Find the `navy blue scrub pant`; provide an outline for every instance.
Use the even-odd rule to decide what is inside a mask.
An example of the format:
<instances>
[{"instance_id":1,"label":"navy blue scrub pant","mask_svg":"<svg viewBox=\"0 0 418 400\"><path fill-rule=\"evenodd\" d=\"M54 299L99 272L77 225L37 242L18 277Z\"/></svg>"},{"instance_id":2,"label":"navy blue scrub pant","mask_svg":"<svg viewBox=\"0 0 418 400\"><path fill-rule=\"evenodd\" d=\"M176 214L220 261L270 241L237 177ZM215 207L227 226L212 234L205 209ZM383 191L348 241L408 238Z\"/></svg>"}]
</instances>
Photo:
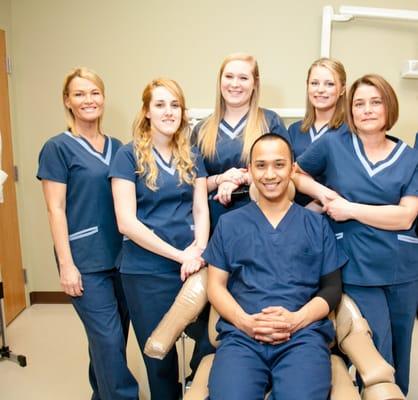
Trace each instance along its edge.
<instances>
[{"instance_id":1,"label":"navy blue scrub pant","mask_svg":"<svg viewBox=\"0 0 418 400\"><path fill-rule=\"evenodd\" d=\"M414 281L402 284L383 286L361 286L344 284L344 291L355 301L363 316L368 322L373 334L373 340L377 349L387 362L394 366L395 370L395 378L396 382L406 396L407 395L409 386L410 362L411 345L413 329L418 305L418 281Z\"/></svg>"},{"instance_id":2,"label":"navy blue scrub pant","mask_svg":"<svg viewBox=\"0 0 418 400\"><path fill-rule=\"evenodd\" d=\"M178 400L181 393L181 386L178 382L179 377L177 351L175 345L162 361L145 355L143 351L148 338L171 306L182 285L178 270L162 274L121 274L123 286L127 301L130 315L137 339L142 352L147 372L151 396L151 400ZM208 338L207 321L199 317L197 321L186 328L186 333L197 342L196 343L190 365L193 370L197 367L202 357L215 351Z\"/></svg>"},{"instance_id":3,"label":"navy blue scrub pant","mask_svg":"<svg viewBox=\"0 0 418 400\"><path fill-rule=\"evenodd\" d=\"M327 400L329 395L331 386L331 370L329 344L334 339L334 331L330 321L324 320L313 324L295 333L289 341L276 345L262 344L249 337L245 333L235 330L224 335L216 352L209 379L209 392L210 400L263 400L267 391L271 388L273 400Z\"/></svg>"},{"instance_id":4,"label":"navy blue scrub pant","mask_svg":"<svg viewBox=\"0 0 418 400\"><path fill-rule=\"evenodd\" d=\"M135 379L127 367L126 352L126 346L129 327L129 316L122 288L119 271L114 269L106 271L82 274L82 280L84 291L81 297L72 297L72 303L84 325L88 337L90 359L89 376L93 391L92 400L138 400L138 385Z\"/></svg>"}]
</instances>

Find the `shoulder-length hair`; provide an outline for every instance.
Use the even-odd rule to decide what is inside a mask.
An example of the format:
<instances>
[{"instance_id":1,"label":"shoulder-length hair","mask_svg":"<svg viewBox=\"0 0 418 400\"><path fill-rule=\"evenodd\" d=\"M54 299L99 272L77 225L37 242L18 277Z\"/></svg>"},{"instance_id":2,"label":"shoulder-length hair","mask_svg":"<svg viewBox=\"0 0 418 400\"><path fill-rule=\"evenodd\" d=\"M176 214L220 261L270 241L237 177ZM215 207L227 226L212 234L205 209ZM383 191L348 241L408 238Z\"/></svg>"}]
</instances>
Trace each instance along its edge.
<instances>
[{"instance_id":1,"label":"shoulder-length hair","mask_svg":"<svg viewBox=\"0 0 418 400\"><path fill-rule=\"evenodd\" d=\"M84 67L76 67L67 74L64 79L62 93L62 97L64 105L67 124L67 129L72 132L75 136L79 136L79 132L76 132L75 125L75 118L72 110L65 106L65 102L69 95L69 87L73 79L77 77L81 78L86 79L94 83L98 88L103 96L105 96L105 89L103 81L97 73L91 69ZM103 134L101 126L102 116L100 116L98 120L98 133Z\"/></svg>"},{"instance_id":2,"label":"shoulder-length hair","mask_svg":"<svg viewBox=\"0 0 418 400\"><path fill-rule=\"evenodd\" d=\"M384 127L385 131L389 131L397 121L399 116L399 103L395 92L393 88L382 76L375 74L366 74L354 82L351 86L348 94L347 103L347 122L352 132L358 132L354 122L352 110L354 96L357 89L363 85L367 85L375 87L379 92L382 98L382 101L385 107L385 116L386 121Z\"/></svg>"},{"instance_id":3,"label":"shoulder-length hair","mask_svg":"<svg viewBox=\"0 0 418 400\"><path fill-rule=\"evenodd\" d=\"M308 70L306 83L308 92L310 75L313 68L318 66L326 68L333 74L335 80L341 84L342 93L338 98L335 110L328 124L329 128L334 129L338 128L345 122L345 114L346 92L345 88L346 84L346 74L344 66L340 61L333 59L324 57L314 61ZM315 109L311 102L310 102L308 94L306 94L306 110L304 118L302 122L301 129L303 132L307 132L314 123L316 118Z\"/></svg>"},{"instance_id":4,"label":"shoulder-length hair","mask_svg":"<svg viewBox=\"0 0 418 400\"><path fill-rule=\"evenodd\" d=\"M228 56L224 59L220 68L217 78L216 100L213 114L206 119L202 125L198 134L198 144L204 157L209 158L213 158L215 154L217 136L220 123L225 113L226 105L221 92L221 81L224 70L227 64L232 61L239 60L247 62L252 65L252 72L254 80L254 88L250 100L250 105L245 129L243 135L243 145L242 160L248 161L249 152L252 144L256 138L267 131L267 123L263 111L259 108L260 86L259 68L256 59L251 55L243 53L236 53Z\"/></svg>"},{"instance_id":5,"label":"shoulder-length hair","mask_svg":"<svg viewBox=\"0 0 418 400\"><path fill-rule=\"evenodd\" d=\"M194 184L196 176L192 154L189 141L189 123L186 111L185 98L182 90L178 83L173 80L165 78L159 78L151 81L145 88L142 94L142 106L135 119L133 125L133 145L134 151L137 161L137 173L145 178L146 187L154 191L158 189L157 184L158 170L152 150L153 144L150 119L146 116L150 108L150 103L152 99L153 90L158 87L165 87L178 100L182 113L180 126L173 136L172 141L173 161L178 172L180 183Z\"/></svg>"}]
</instances>

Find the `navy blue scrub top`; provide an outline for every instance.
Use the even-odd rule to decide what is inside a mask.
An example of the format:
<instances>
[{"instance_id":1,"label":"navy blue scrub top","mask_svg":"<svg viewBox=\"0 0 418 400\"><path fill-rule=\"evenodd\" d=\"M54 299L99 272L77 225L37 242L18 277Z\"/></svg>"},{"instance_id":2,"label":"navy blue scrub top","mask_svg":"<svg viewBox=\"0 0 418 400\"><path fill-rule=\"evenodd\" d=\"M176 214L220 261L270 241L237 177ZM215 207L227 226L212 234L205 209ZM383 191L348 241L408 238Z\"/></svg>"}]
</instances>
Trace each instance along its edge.
<instances>
[{"instance_id":1,"label":"navy blue scrub top","mask_svg":"<svg viewBox=\"0 0 418 400\"><path fill-rule=\"evenodd\" d=\"M158 168L157 190L153 191L146 186L145 178L137 173L137 161L133 148L132 141L130 143L120 148L110 169L109 177L128 180L135 184L137 207L137 218L163 240L178 249L183 250L194 241L194 225L192 212L194 187L186 183L180 183L178 173L173 162L167 163L154 148L152 151ZM124 238L122 249L121 265L120 269L122 273L131 274L145 274L162 273L180 270L180 265L174 261L144 249L128 238ZM206 177L206 173L202 159L194 148L193 153L195 160L195 166L197 177Z\"/></svg>"},{"instance_id":2,"label":"navy blue scrub top","mask_svg":"<svg viewBox=\"0 0 418 400\"><path fill-rule=\"evenodd\" d=\"M398 205L403 196L418 196L418 152L397 138L386 136L397 144L387 158L374 164L368 160L361 139L353 133L346 131L332 135L326 135L308 148L297 160L300 167L314 177L326 175L326 185L351 202L374 205ZM418 279L418 240L414 225L410 229L401 231L391 231L375 228L354 220L340 222L330 221L332 227L349 258L349 262L343 270L343 283L365 286L398 284Z\"/></svg>"},{"instance_id":3,"label":"navy blue scrub top","mask_svg":"<svg viewBox=\"0 0 418 400\"><path fill-rule=\"evenodd\" d=\"M214 157L210 159L204 157L205 168L209 176L220 174L231 168L247 168L246 162L242 158L243 143L242 136L247 120L246 114L238 123L235 127L230 126L226 121L222 120L219 126ZM250 201L249 195L245 194L237 196L233 196L230 204L226 207L217 201L213 200L213 196L217 194L217 189L209 194L209 202L211 222L211 229L213 229L217 222L220 215L228 211L241 207ZM268 132L276 134L283 137L290 143L290 138L281 118L273 111L266 109L262 109L266 120ZM196 143L200 128L204 121L202 121L194 127L192 135L192 141Z\"/></svg>"},{"instance_id":4,"label":"navy blue scrub top","mask_svg":"<svg viewBox=\"0 0 418 400\"><path fill-rule=\"evenodd\" d=\"M347 124L342 124L339 128L335 129L330 129L328 125L324 125L318 132L314 125L306 132L302 132L301 127L303 121L298 121L292 124L291 124L288 130L291 142L293 152L295 160L313 143L326 134L335 134L333 133L344 131L348 129ZM294 201L299 204L305 206L313 200L312 198L304 194L297 192ZM323 184L326 180L326 177L318 177L317 181Z\"/></svg>"},{"instance_id":5,"label":"navy blue scrub top","mask_svg":"<svg viewBox=\"0 0 418 400\"><path fill-rule=\"evenodd\" d=\"M213 159L203 158L208 176L219 174L224 172L231 168L247 168L246 162L242 160L242 153L243 147L242 134L245 128L247 120L246 114L235 127L231 127L226 121L222 120L219 126L218 134L216 142L216 151ZM286 139L290 142L288 133L281 119L275 112L267 109L262 109L265 117L269 132L278 134ZM202 121L194 127L192 135L193 141L197 141L200 128L204 121Z\"/></svg>"},{"instance_id":6,"label":"navy blue scrub top","mask_svg":"<svg viewBox=\"0 0 418 400\"><path fill-rule=\"evenodd\" d=\"M272 226L256 203L252 202L244 206L221 216L203 257L208 263L229 273L228 290L244 311L251 314L260 312L264 308L270 306L282 306L291 311L296 311L312 299L318 291L321 276L328 274L343 266L347 259L344 253L339 249L334 235L326 219L322 216L293 203L276 228ZM220 333L236 329L230 324L222 320L218 326Z\"/></svg>"},{"instance_id":7,"label":"navy blue scrub top","mask_svg":"<svg viewBox=\"0 0 418 400\"><path fill-rule=\"evenodd\" d=\"M119 140L105 136L105 143L103 153L97 152L84 138L74 136L67 131L48 140L43 147L39 155L39 166L36 178L66 184L66 213L71 253L75 264L81 273L102 271L114 268L116 259L121 249L122 237L119 233L117 228L110 183L108 179L109 166L118 148L122 145Z\"/></svg>"}]
</instances>

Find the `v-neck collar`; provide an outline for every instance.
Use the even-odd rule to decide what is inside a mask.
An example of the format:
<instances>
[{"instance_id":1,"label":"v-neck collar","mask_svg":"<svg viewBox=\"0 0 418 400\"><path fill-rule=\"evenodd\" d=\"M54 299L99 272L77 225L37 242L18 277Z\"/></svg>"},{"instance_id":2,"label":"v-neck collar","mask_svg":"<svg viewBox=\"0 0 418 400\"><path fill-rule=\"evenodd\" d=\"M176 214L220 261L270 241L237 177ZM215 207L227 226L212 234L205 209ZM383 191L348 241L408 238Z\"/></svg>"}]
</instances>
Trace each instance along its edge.
<instances>
[{"instance_id":1,"label":"v-neck collar","mask_svg":"<svg viewBox=\"0 0 418 400\"><path fill-rule=\"evenodd\" d=\"M273 226L259 206L254 202L250 202L251 205L260 216L259 220L260 220L264 230L268 233L279 233L286 230L294 216L296 206L293 202L286 213L280 221L276 227Z\"/></svg>"},{"instance_id":2,"label":"v-neck collar","mask_svg":"<svg viewBox=\"0 0 418 400\"><path fill-rule=\"evenodd\" d=\"M367 172L370 177L372 177L390 166L396 162L403 152L407 146L405 143L398 139L395 146L386 158L375 163L369 161L365 152L364 147L362 142L355 133L352 133L353 144L356 155ZM392 136L387 135L388 139Z\"/></svg>"},{"instance_id":3,"label":"v-neck collar","mask_svg":"<svg viewBox=\"0 0 418 400\"><path fill-rule=\"evenodd\" d=\"M247 115L249 114L245 114L237 124L233 127L227 123L224 119L222 119L219 126L221 131L231 138L231 139L235 139L237 136L241 134L244 129L245 126L247 121Z\"/></svg>"},{"instance_id":4,"label":"v-neck collar","mask_svg":"<svg viewBox=\"0 0 418 400\"><path fill-rule=\"evenodd\" d=\"M166 162L162 156L157 150L154 146L152 150L154 156L157 163L160 167L161 168L168 173L173 176L175 174L176 170L176 169L173 165L173 154L171 157L168 163Z\"/></svg>"},{"instance_id":5,"label":"v-neck collar","mask_svg":"<svg viewBox=\"0 0 418 400\"><path fill-rule=\"evenodd\" d=\"M317 140L329 130L328 124L325 124L317 131L314 125L311 126L309 130L309 133L311 138L311 142L313 142Z\"/></svg>"},{"instance_id":6,"label":"v-neck collar","mask_svg":"<svg viewBox=\"0 0 418 400\"><path fill-rule=\"evenodd\" d=\"M104 135L105 141L103 153L96 151L93 147L88 141L83 138L78 136L74 136L71 132L65 131L64 133L71 138L81 145L86 151L98 159L105 164L109 166L110 165L112 150L112 142L108 136Z\"/></svg>"}]
</instances>

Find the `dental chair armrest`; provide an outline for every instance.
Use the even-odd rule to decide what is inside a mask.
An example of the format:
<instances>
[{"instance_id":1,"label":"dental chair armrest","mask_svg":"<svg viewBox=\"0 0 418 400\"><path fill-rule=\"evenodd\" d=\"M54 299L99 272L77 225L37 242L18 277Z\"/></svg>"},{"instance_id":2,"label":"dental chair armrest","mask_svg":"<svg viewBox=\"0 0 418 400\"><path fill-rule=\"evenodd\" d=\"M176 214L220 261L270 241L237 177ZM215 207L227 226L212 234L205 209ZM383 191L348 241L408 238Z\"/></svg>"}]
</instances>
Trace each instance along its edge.
<instances>
[{"instance_id":1,"label":"dental chair armrest","mask_svg":"<svg viewBox=\"0 0 418 400\"><path fill-rule=\"evenodd\" d=\"M388 363L384 359L377 350L373 342L371 330L367 322L362 316L358 308L352 299L348 296L344 294L335 314L336 318L336 329L338 346L343 353L346 354L356 368L363 382L365 387L384 382L390 383L394 383L394 368Z\"/></svg>"},{"instance_id":2,"label":"dental chair armrest","mask_svg":"<svg viewBox=\"0 0 418 400\"><path fill-rule=\"evenodd\" d=\"M207 269L206 267L192 275L186 280L172 305L146 342L144 353L152 358L163 359L173 346L183 331L191 322L195 321L207 302Z\"/></svg>"}]
</instances>

